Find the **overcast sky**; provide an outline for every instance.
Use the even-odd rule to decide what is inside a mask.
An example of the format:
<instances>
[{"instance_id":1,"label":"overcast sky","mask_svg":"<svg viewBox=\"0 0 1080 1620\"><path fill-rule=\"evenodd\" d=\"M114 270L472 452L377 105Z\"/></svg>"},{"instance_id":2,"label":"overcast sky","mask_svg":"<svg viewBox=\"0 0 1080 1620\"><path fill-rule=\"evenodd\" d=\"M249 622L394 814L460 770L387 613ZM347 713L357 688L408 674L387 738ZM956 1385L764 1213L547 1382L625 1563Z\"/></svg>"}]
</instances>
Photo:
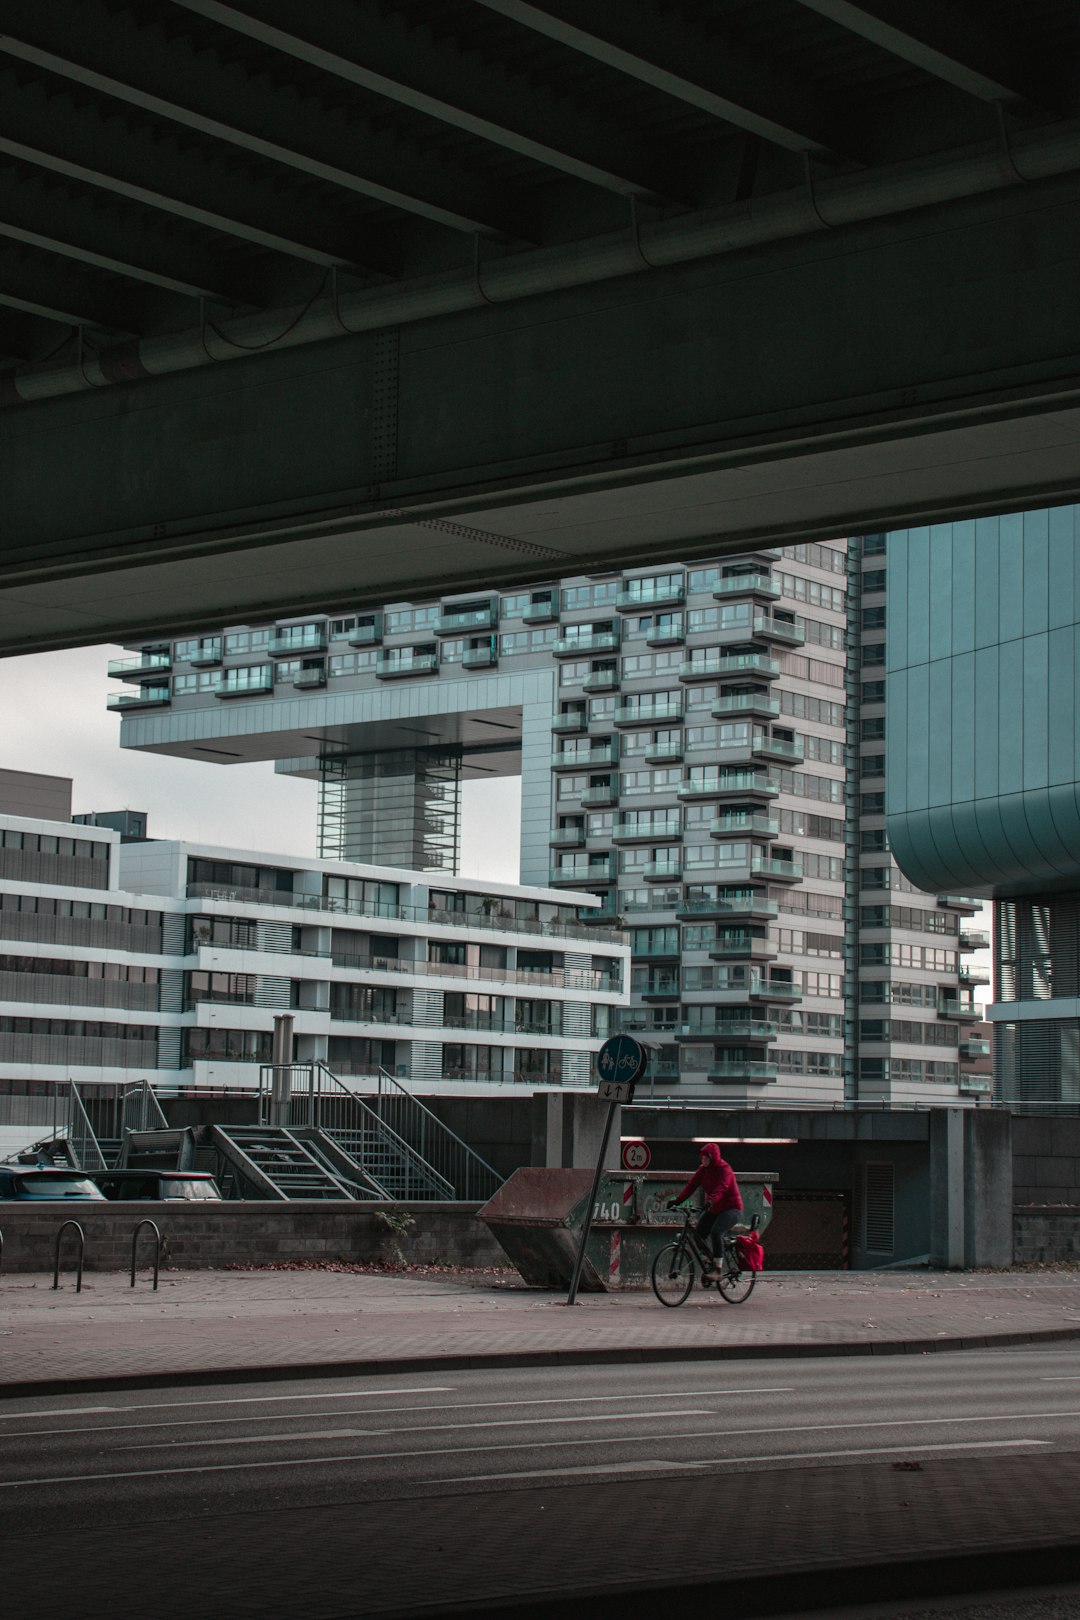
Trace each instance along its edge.
<instances>
[{"instance_id":1,"label":"overcast sky","mask_svg":"<svg viewBox=\"0 0 1080 1620\"><path fill-rule=\"evenodd\" d=\"M121 647L94 647L3 660L0 664L0 734L4 738L1 762L5 767L73 778L73 813L130 809L148 812L150 835L304 856L316 854L317 784L278 775L271 764L219 766L119 748L120 716L106 709L108 694L128 689L106 677L108 659L125 656ZM502 881L518 880L518 779L465 785L462 840L462 875Z\"/></svg>"}]
</instances>

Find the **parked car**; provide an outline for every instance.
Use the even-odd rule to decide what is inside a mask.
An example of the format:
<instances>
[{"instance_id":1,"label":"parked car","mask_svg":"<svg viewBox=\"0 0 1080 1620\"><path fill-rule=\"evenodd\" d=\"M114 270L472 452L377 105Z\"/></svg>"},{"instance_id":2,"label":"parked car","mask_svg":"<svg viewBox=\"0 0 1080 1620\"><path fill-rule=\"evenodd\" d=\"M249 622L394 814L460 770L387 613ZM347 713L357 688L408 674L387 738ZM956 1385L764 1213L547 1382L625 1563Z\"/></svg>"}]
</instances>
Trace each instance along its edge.
<instances>
[{"instance_id":1,"label":"parked car","mask_svg":"<svg viewBox=\"0 0 1080 1620\"><path fill-rule=\"evenodd\" d=\"M107 1200L145 1200L172 1201L220 1200L222 1195L212 1174L205 1172L145 1169L136 1168L89 1172L88 1176Z\"/></svg>"},{"instance_id":2,"label":"parked car","mask_svg":"<svg viewBox=\"0 0 1080 1620\"><path fill-rule=\"evenodd\" d=\"M0 1200L40 1201L49 1200L81 1200L104 1201L104 1194L89 1176L73 1169L55 1168L32 1165L0 1165Z\"/></svg>"}]
</instances>

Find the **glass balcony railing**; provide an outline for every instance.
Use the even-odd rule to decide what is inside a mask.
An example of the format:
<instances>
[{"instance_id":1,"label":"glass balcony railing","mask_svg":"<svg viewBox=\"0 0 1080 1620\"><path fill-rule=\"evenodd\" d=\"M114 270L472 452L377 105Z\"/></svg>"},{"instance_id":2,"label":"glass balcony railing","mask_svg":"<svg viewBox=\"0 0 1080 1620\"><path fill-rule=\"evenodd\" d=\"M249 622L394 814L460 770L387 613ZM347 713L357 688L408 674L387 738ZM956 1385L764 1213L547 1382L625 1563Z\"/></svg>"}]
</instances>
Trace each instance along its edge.
<instances>
[{"instance_id":1,"label":"glass balcony railing","mask_svg":"<svg viewBox=\"0 0 1080 1620\"><path fill-rule=\"evenodd\" d=\"M766 759L792 763L801 763L804 758L804 746L801 740L791 740L774 737L763 733L756 733L752 739L751 750L753 754Z\"/></svg>"},{"instance_id":2,"label":"glass balcony railing","mask_svg":"<svg viewBox=\"0 0 1080 1620\"><path fill-rule=\"evenodd\" d=\"M169 653L148 653L140 656L122 659L109 660L107 668L109 678L130 680L152 675L166 673L171 669L172 659Z\"/></svg>"},{"instance_id":3,"label":"glass balcony railing","mask_svg":"<svg viewBox=\"0 0 1080 1620\"><path fill-rule=\"evenodd\" d=\"M616 876L614 856L607 856L602 861L580 866L558 863L550 869L550 882L554 885L568 884L586 891L592 884L612 882Z\"/></svg>"},{"instance_id":4,"label":"glass balcony railing","mask_svg":"<svg viewBox=\"0 0 1080 1620\"><path fill-rule=\"evenodd\" d=\"M990 1044L988 1040L972 1038L961 1042L959 1048L960 1058L974 1060L990 1057Z\"/></svg>"},{"instance_id":5,"label":"glass balcony railing","mask_svg":"<svg viewBox=\"0 0 1080 1620\"><path fill-rule=\"evenodd\" d=\"M557 734L577 734L585 731L589 725L586 709L555 715L552 720L551 729Z\"/></svg>"},{"instance_id":6,"label":"glass balcony railing","mask_svg":"<svg viewBox=\"0 0 1080 1620\"><path fill-rule=\"evenodd\" d=\"M680 837L682 828L681 819L678 815L665 818L617 821L610 835L612 842L657 842Z\"/></svg>"},{"instance_id":7,"label":"glass balcony railing","mask_svg":"<svg viewBox=\"0 0 1080 1620\"><path fill-rule=\"evenodd\" d=\"M616 764L618 760L618 747L613 743L604 747L580 752L561 750L551 754L551 766L557 769L588 770Z\"/></svg>"},{"instance_id":8,"label":"glass balcony railing","mask_svg":"<svg viewBox=\"0 0 1080 1620\"><path fill-rule=\"evenodd\" d=\"M498 623L498 609L496 604L490 604L482 607L460 610L448 608L441 613L436 621L435 627L436 633L450 635L495 627Z\"/></svg>"},{"instance_id":9,"label":"glass balcony railing","mask_svg":"<svg viewBox=\"0 0 1080 1620\"><path fill-rule=\"evenodd\" d=\"M604 693L618 690L620 682L618 670L613 668L593 671L583 678L581 683L583 691L590 693Z\"/></svg>"},{"instance_id":10,"label":"glass balcony railing","mask_svg":"<svg viewBox=\"0 0 1080 1620\"><path fill-rule=\"evenodd\" d=\"M981 930L976 930L961 928L959 936L959 943L961 951L973 951L989 949L991 941L989 932Z\"/></svg>"},{"instance_id":11,"label":"glass balcony railing","mask_svg":"<svg viewBox=\"0 0 1080 1620\"><path fill-rule=\"evenodd\" d=\"M779 821L775 818L741 812L731 812L719 816L710 823L709 830L712 837L719 838L740 834L744 834L749 837L772 838L779 836Z\"/></svg>"},{"instance_id":12,"label":"glass balcony railing","mask_svg":"<svg viewBox=\"0 0 1080 1620\"><path fill-rule=\"evenodd\" d=\"M647 763L653 764L678 763L683 759L685 750L683 740L650 744L644 749L644 758Z\"/></svg>"},{"instance_id":13,"label":"glass balcony railing","mask_svg":"<svg viewBox=\"0 0 1080 1620\"><path fill-rule=\"evenodd\" d=\"M772 920L778 917L779 911L778 902L760 893L737 898L714 898L704 897L687 899L680 904L676 914L678 921L694 922L713 919L746 918L765 920Z\"/></svg>"},{"instance_id":14,"label":"glass balcony railing","mask_svg":"<svg viewBox=\"0 0 1080 1620\"><path fill-rule=\"evenodd\" d=\"M950 894L944 894L937 897L939 906L948 908L968 910L974 913L981 909L983 902L976 898Z\"/></svg>"},{"instance_id":15,"label":"glass balcony railing","mask_svg":"<svg viewBox=\"0 0 1080 1620\"><path fill-rule=\"evenodd\" d=\"M782 589L779 581L760 573L747 573L724 576L713 585L713 595L718 599L728 599L749 594L777 599L782 595Z\"/></svg>"},{"instance_id":16,"label":"glass balcony railing","mask_svg":"<svg viewBox=\"0 0 1080 1620\"><path fill-rule=\"evenodd\" d=\"M627 701L617 705L613 719L615 726L632 726L663 725L682 722L684 712L681 697L645 704Z\"/></svg>"},{"instance_id":17,"label":"glass balcony railing","mask_svg":"<svg viewBox=\"0 0 1080 1620\"><path fill-rule=\"evenodd\" d=\"M580 801L583 807L597 808L610 806L617 802L618 796L618 788L615 783L604 785L595 785L583 791L580 796Z\"/></svg>"},{"instance_id":18,"label":"glass balcony railing","mask_svg":"<svg viewBox=\"0 0 1080 1620\"><path fill-rule=\"evenodd\" d=\"M463 651L461 661L462 667L469 670L496 667L498 660L495 646L486 646L482 648L470 648Z\"/></svg>"},{"instance_id":19,"label":"glass balcony railing","mask_svg":"<svg viewBox=\"0 0 1080 1620\"><path fill-rule=\"evenodd\" d=\"M633 870L640 871L646 882L678 881L682 874L682 861L669 859L650 862L642 868Z\"/></svg>"},{"instance_id":20,"label":"glass balcony railing","mask_svg":"<svg viewBox=\"0 0 1080 1620\"><path fill-rule=\"evenodd\" d=\"M714 718L723 719L738 717L746 717L767 720L778 719L781 711L779 699L764 693L744 693L723 696L714 703L711 711Z\"/></svg>"},{"instance_id":21,"label":"glass balcony railing","mask_svg":"<svg viewBox=\"0 0 1080 1620\"><path fill-rule=\"evenodd\" d=\"M728 652L719 659L721 677L749 674L764 679L776 679L780 673L779 662L760 652Z\"/></svg>"},{"instance_id":22,"label":"glass balcony railing","mask_svg":"<svg viewBox=\"0 0 1080 1620\"><path fill-rule=\"evenodd\" d=\"M714 961L722 961L746 959L751 960L770 960L778 954L778 947L772 940L762 935L747 934L740 936L730 936L717 938L709 947L708 954Z\"/></svg>"},{"instance_id":23,"label":"glass balcony railing","mask_svg":"<svg viewBox=\"0 0 1080 1620\"><path fill-rule=\"evenodd\" d=\"M218 698L230 698L272 692L274 681L273 665L266 665L253 668L224 672L213 691Z\"/></svg>"},{"instance_id":24,"label":"glass balcony railing","mask_svg":"<svg viewBox=\"0 0 1080 1620\"><path fill-rule=\"evenodd\" d=\"M692 801L729 796L742 797L750 796L772 798L779 794L779 784L774 778L754 772L732 770L702 779L692 779L679 785L676 795L681 799Z\"/></svg>"},{"instance_id":25,"label":"glass balcony railing","mask_svg":"<svg viewBox=\"0 0 1080 1620\"><path fill-rule=\"evenodd\" d=\"M349 644L356 647L369 647L381 643L383 636L383 624L381 614L374 622L356 625L349 631L348 638Z\"/></svg>"},{"instance_id":26,"label":"glass balcony railing","mask_svg":"<svg viewBox=\"0 0 1080 1620\"><path fill-rule=\"evenodd\" d=\"M556 848L579 848L584 846L586 837L585 828L581 827L567 827L553 829L549 835L549 845Z\"/></svg>"},{"instance_id":27,"label":"glass balcony railing","mask_svg":"<svg viewBox=\"0 0 1080 1620\"><path fill-rule=\"evenodd\" d=\"M646 644L651 647L661 647L677 645L681 645L685 642L686 634L685 628L680 624L671 625L655 625L646 631L645 638Z\"/></svg>"},{"instance_id":28,"label":"glass balcony railing","mask_svg":"<svg viewBox=\"0 0 1080 1620\"><path fill-rule=\"evenodd\" d=\"M327 641L325 625L303 627L302 631L283 629L271 634L268 649L272 656L288 656L325 650Z\"/></svg>"},{"instance_id":29,"label":"glass balcony railing","mask_svg":"<svg viewBox=\"0 0 1080 1620\"><path fill-rule=\"evenodd\" d=\"M327 673L325 667L301 669L294 675L292 684L299 689L311 689L325 687L327 680Z\"/></svg>"},{"instance_id":30,"label":"glass balcony railing","mask_svg":"<svg viewBox=\"0 0 1080 1620\"><path fill-rule=\"evenodd\" d=\"M522 614L522 621L526 624L538 624L549 623L559 618L560 608L559 592L554 592L551 597L535 600L526 607Z\"/></svg>"},{"instance_id":31,"label":"glass balcony railing","mask_svg":"<svg viewBox=\"0 0 1080 1620\"><path fill-rule=\"evenodd\" d=\"M685 599L685 584L681 580L662 584L657 582L629 582L620 589L617 599L618 609L625 611L646 611L659 607L677 605Z\"/></svg>"},{"instance_id":32,"label":"glass balcony railing","mask_svg":"<svg viewBox=\"0 0 1080 1620\"><path fill-rule=\"evenodd\" d=\"M803 879L803 867L800 861L768 857L755 857L751 863L752 872L756 875L773 881L798 882Z\"/></svg>"},{"instance_id":33,"label":"glass balcony railing","mask_svg":"<svg viewBox=\"0 0 1080 1620\"><path fill-rule=\"evenodd\" d=\"M777 1064L761 1061L734 1060L729 1062L720 1062L712 1064L707 1076L711 1083L735 1083L760 1084L774 1082L779 1078L779 1070Z\"/></svg>"},{"instance_id":34,"label":"glass balcony railing","mask_svg":"<svg viewBox=\"0 0 1080 1620\"><path fill-rule=\"evenodd\" d=\"M938 1011L940 1016L976 1022L981 1019L982 1011L978 1003L971 996L959 996L941 995L938 1000Z\"/></svg>"},{"instance_id":35,"label":"glass balcony railing","mask_svg":"<svg viewBox=\"0 0 1080 1620\"><path fill-rule=\"evenodd\" d=\"M438 654L430 653L399 657L394 657L384 653L379 656L375 671L377 679L385 679L434 674L438 669Z\"/></svg>"},{"instance_id":36,"label":"glass balcony railing","mask_svg":"<svg viewBox=\"0 0 1080 1620\"><path fill-rule=\"evenodd\" d=\"M771 1041L777 1039L778 1027L774 1021L754 1019L722 1020L704 1019L681 1024L678 1033L684 1038L706 1038L719 1041L740 1041L744 1040Z\"/></svg>"},{"instance_id":37,"label":"glass balcony railing","mask_svg":"<svg viewBox=\"0 0 1080 1620\"><path fill-rule=\"evenodd\" d=\"M166 705L171 701L170 689L167 684L163 686L146 686L134 691L109 694L107 701L107 708L112 711L127 710Z\"/></svg>"},{"instance_id":38,"label":"glass balcony railing","mask_svg":"<svg viewBox=\"0 0 1080 1620\"><path fill-rule=\"evenodd\" d=\"M781 641L790 646L801 646L805 640L805 631L800 621L790 621L771 614L756 615L753 624L753 634L764 639Z\"/></svg>"},{"instance_id":39,"label":"glass balcony railing","mask_svg":"<svg viewBox=\"0 0 1080 1620\"><path fill-rule=\"evenodd\" d=\"M574 656L584 657L597 653L617 650L620 638L617 630L591 633L580 636L568 636L555 641L551 649L556 657Z\"/></svg>"}]
</instances>

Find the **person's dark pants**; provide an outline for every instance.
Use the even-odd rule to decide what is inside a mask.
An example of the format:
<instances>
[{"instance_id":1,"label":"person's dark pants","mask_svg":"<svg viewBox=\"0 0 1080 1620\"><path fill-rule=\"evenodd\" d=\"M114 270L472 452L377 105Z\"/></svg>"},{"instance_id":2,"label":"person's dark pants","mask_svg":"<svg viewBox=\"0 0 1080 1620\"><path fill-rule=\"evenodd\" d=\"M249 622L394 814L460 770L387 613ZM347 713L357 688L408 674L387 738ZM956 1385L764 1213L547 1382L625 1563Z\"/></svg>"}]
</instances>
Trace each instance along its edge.
<instances>
[{"instance_id":1,"label":"person's dark pants","mask_svg":"<svg viewBox=\"0 0 1080 1620\"><path fill-rule=\"evenodd\" d=\"M696 1227L696 1235L707 1250L711 1248L718 1261L722 1258L724 1235L740 1222L743 1212L734 1208L717 1212L707 1211L700 1217Z\"/></svg>"}]
</instances>

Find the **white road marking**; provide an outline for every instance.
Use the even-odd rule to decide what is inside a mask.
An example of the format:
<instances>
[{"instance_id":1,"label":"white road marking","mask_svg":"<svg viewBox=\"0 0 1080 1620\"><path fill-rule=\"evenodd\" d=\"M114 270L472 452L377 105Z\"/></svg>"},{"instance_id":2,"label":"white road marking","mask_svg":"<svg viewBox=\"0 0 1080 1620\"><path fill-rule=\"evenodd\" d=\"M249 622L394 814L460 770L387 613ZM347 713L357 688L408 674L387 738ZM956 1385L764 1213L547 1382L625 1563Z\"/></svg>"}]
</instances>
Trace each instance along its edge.
<instances>
[{"instance_id":1,"label":"white road marking","mask_svg":"<svg viewBox=\"0 0 1080 1620\"><path fill-rule=\"evenodd\" d=\"M922 1456L932 1453L977 1450L1052 1446L1054 1442L1031 1439L1003 1441L981 1441L942 1443L914 1448L893 1446L827 1452L775 1454L751 1458L731 1458L723 1460L725 1472L764 1464L797 1460L809 1462L840 1458L903 1455ZM438 1477L425 1482L430 1485L461 1483L482 1483L588 1475L714 1468L716 1464L714 1459L692 1462L658 1459L651 1459L639 1462L581 1465L568 1468L507 1472L497 1474Z\"/></svg>"},{"instance_id":2,"label":"white road marking","mask_svg":"<svg viewBox=\"0 0 1080 1620\"><path fill-rule=\"evenodd\" d=\"M0 1413L0 1421L12 1421L28 1418L190 1408L240 1404L266 1404L287 1402L354 1398L359 1399L428 1393L454 1393L454 1386L419 1386L399 1390L391 1389L355 1390L314 1394L219 1398L123 1405L104 1405L65 1409L47 1409L13 1413Z\"/></svg>"},{"instance_id":3,"label":"white road marking","mask_svg":"<svg viewBox=\"0 0 1080 1620\"><path fill-rule=\"evenodd\" d=\"M710 1417L717 1415L707 1409L682 1409L665 1412L582 1414L566 1417L554 1417L494 1420L464 1423L412 1426L395 1429L338 1429L301 1433L172 1442L169 1449L208 1448L212 1446L272 1444L325 1439L382 1437L403 1434L448 1433L464 1430L471 1433L481 1429L502 1427L523 1428L561 1424L590 1424L694 1416ZM118 1452L147 1449L160 1450L160 1444L122 1446L115 1448Z\"/></svg>"},{"instance_id":4,"label":"white road marking","mask_svg":"<svg viewBox=\"0 0 1080 1620\"><path fill-rule=\"evenodd\" d=\"M769 1386L740 1389L641 1393L584 1397L564 1396L518 1400L434 1403L421 1406L366 1409L364 1416L430 1411L451 1411L513 1409L554 1404L568 1406L643 1400L729 1397L750 1394L792 1393L795 1387ZM8 1437L14 1439L116 1433L194 1426L205 1420L198 1417L155 1423L101 1425L64 1429L44 1429L20 1431ZM36 1419L53 1416L117 1413L155 1408L102 1407L73 1409L57 1412L11 1414L8 1416ZM264 1416L214 1417L214 1425L280 1421L284 1414L274 1413ZM295 1420L336 1415L328 1412L296 1414ZM409 1395L428 1392L420 1389L401 1392ZM194 1406L198 1403L174 1403ZM312 1399L317 1397L296 1397L300 1399Z\"/></svg>"},{"instance_id":5,"label":"white road marking","mask_svg":"<svg viewBox=\"0 0 1080 1620\"><path fill-rule=\"evenodd\" d=\"M383 1461L426 1460L440 1456L482 1455L500 1452L608 1445L612 1443L608 1437L592 1439L568 1439L564 1437L557 1440L477 1446L324 1457L200 1465L79 1475L68 1475L0 1481L0 1490L44 1486L106 1482L111 1485L124 1480L170 1479L182 1475L201 1475L297 1468ZM625 1443L643 1444L654 1442L669 1444L674 1440L697 1438L700 1430L680 1434L637 1435ZM884 1454L909 1453L929 1448L909 1444L902 1447L877 1448ZM765 1459L724 1457L724 1466L741 1463L753 1464ZM848 1453L790 1454L796 1460L806 1455L824 1457L849 1454ZM983 1442L983 1447L1005 1447L1008 1441ZM715 1468L718 1461L715 1457L700 1465Z\"/></svg>"}]
</instances>

